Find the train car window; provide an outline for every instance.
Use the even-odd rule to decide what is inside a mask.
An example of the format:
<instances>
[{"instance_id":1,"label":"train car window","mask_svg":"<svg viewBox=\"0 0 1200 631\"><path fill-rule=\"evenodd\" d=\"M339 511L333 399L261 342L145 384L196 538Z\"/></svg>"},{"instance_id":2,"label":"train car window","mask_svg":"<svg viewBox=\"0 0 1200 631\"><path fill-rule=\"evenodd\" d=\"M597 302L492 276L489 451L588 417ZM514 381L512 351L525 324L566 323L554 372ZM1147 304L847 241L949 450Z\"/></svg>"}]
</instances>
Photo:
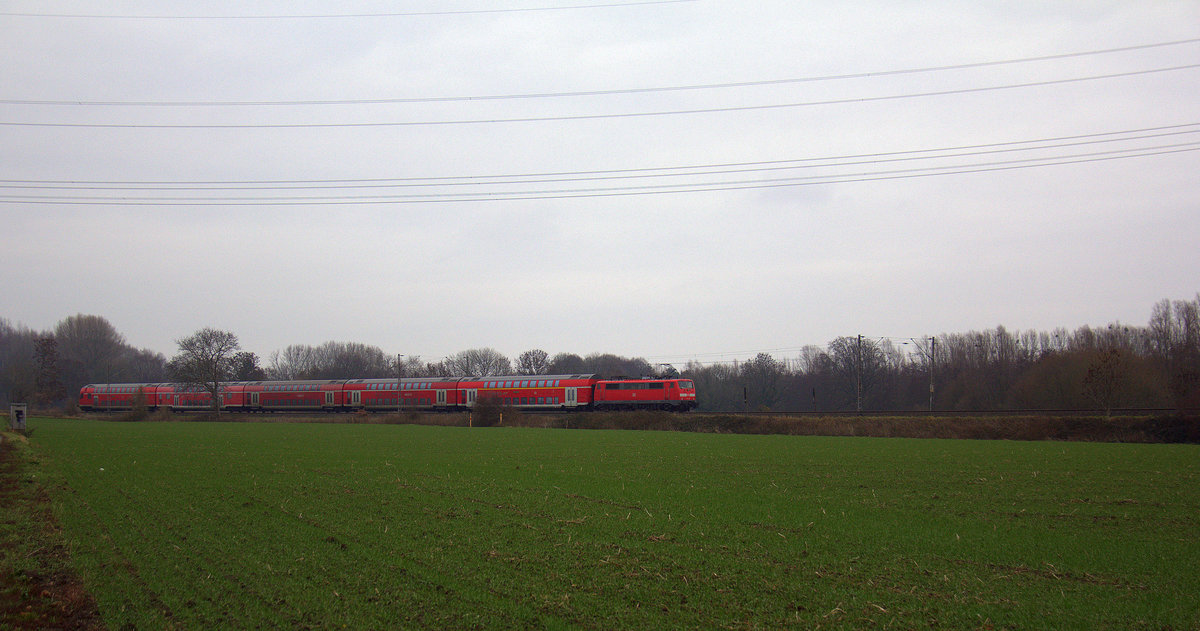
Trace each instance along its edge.
<instances>
[{"instance_id":1,"label":"train car window","mask_svg":"<svg viewBox=\"0 0 1200 631\"><path fill-rule=\"evenodd\" d=\"M664 384L661 382L652 382L648 384L650 390L651 389L664 389Z\"/></svg>"}]
</instances>

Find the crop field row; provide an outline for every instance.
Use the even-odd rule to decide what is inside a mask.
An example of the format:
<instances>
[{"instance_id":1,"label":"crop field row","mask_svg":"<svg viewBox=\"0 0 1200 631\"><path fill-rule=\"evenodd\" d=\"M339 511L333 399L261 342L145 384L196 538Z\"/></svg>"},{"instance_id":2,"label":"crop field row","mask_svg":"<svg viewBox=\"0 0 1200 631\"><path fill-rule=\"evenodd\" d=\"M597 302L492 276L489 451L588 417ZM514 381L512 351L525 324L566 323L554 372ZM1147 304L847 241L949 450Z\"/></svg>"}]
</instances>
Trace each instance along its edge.
<instances>
[{"instance_id":1,"label":"crop field row","mask_svg":"<svg viewBox=\"0 0 1200 631\"><path fill-rule=\"evenodd\" d=\"M382 425L210 423L127 423L34 419L30 444L78 568L110 628L595 628L837 628L841 627L1196 628L1200 623L1200 446L845 438Z\"/></svg>"}]
</instances>

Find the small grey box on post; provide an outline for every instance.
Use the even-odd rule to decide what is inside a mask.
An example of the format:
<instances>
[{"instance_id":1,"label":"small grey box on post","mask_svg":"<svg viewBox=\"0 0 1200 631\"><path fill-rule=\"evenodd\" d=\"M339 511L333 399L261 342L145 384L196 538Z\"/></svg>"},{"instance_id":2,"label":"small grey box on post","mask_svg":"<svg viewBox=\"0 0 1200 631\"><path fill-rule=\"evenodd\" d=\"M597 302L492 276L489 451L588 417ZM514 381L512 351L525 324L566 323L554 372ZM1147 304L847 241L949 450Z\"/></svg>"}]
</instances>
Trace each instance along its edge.
<instances>
[{"instance_id":1,"label":"small grey box on post","mask_svg":"<svg viewBox=\"0 0 1200 631\"><path fill-rule=\"evenodd\" d=\"M19 431L25 431L26 427L26 420L28 412L28 405L24 403L14 403L10 405L9 423L12 430Z\"/></svg>"}]
</instances>

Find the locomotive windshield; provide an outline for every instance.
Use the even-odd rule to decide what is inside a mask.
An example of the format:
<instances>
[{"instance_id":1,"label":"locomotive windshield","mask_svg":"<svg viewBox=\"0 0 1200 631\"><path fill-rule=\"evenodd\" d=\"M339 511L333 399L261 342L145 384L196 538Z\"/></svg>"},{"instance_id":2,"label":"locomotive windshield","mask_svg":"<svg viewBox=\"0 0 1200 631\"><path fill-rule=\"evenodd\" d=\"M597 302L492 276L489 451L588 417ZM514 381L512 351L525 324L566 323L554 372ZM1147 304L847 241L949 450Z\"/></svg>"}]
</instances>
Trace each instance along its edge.
<instances>
[{"instance_id":1,"label":"locomotive windshield","mask_svg":"<svg viewBox=\"0 0 1200 631\"><path fill-rule=\"evenodd\" d=\"M679 387L682 389L694 389L694 385L692 381L688 380L681 380L679 383Z\"/></svg>"}]
</instances>

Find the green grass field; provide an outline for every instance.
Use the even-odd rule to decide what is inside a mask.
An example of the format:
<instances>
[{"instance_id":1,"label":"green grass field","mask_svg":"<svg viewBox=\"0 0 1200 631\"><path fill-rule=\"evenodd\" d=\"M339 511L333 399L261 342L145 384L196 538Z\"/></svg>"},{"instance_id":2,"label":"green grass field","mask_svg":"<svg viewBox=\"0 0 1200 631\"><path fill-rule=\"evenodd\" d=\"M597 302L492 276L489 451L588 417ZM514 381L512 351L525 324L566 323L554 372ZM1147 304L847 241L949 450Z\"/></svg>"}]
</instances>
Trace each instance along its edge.
<instances>
[{"instance_id":1,"label":"green grass field","mask_svg":"<svg viewBox=\"0 0 1200 631\"><path fill-rule=\"evenodd\" d=\"M585 628L601 629L843 627L1194 629L1200 627L1200 454L1199 446L847 438L384 425L204 423L128 423L34 419L30 443L37 479L49 489L75 563L110 628Z\"/></svg>"}]
</instances>

